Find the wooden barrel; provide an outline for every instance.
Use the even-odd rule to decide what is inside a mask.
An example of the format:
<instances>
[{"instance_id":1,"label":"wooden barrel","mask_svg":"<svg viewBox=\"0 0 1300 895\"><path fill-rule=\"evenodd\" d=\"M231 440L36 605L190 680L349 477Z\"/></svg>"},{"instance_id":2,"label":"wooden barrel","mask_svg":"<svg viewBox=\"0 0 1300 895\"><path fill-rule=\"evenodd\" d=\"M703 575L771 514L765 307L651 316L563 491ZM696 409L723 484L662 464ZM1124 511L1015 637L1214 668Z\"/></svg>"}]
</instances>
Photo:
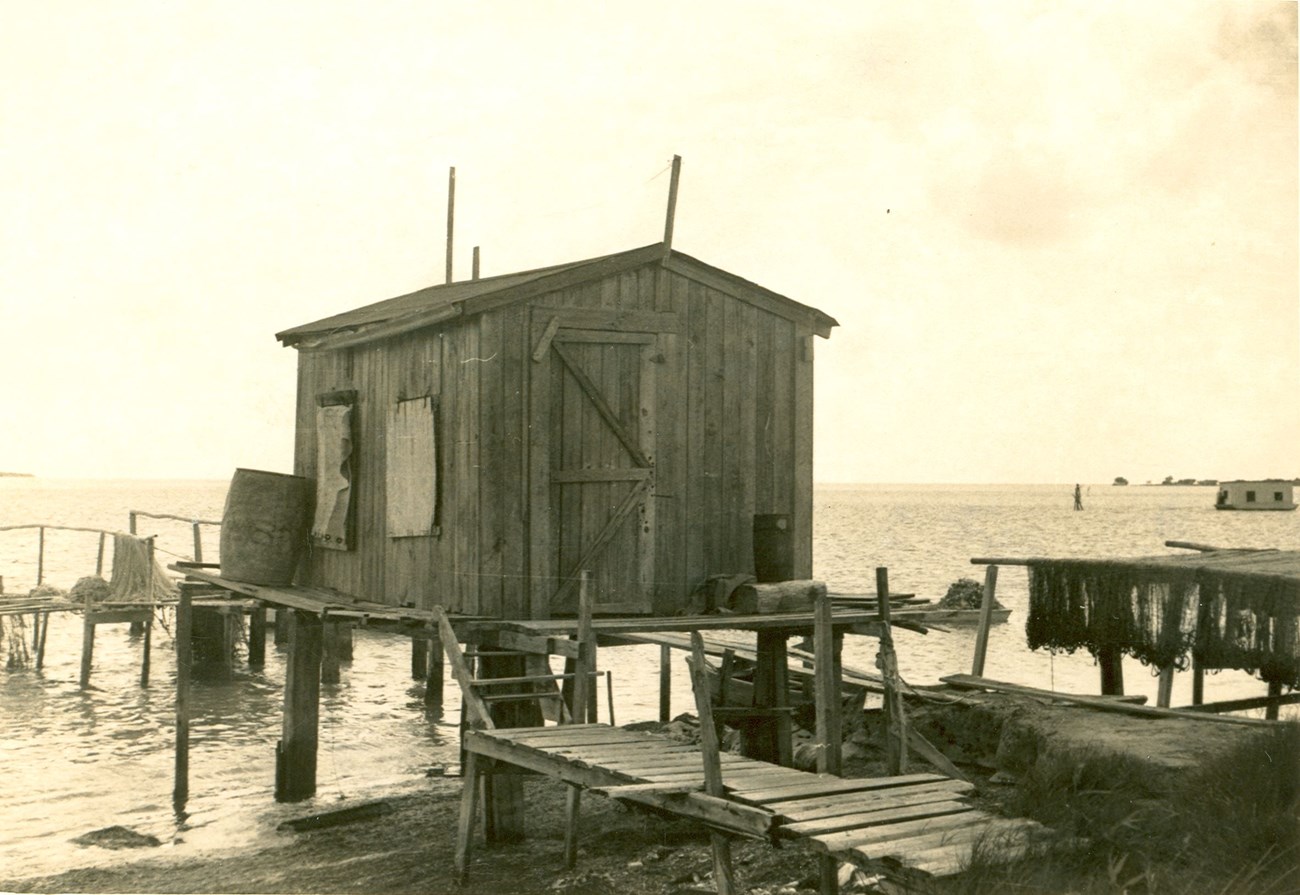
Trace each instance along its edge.
<instances>
[{"instance_id":1,"label":"wooden barrel","mask_svg":"<svg viewBox=\"0 0 1300 895\"><path fill-rule=\"evenodd\" d=\"M237 581L270 586L291 584L307 537L309 518L310 480L302 477L264 471L239 468L235 471L225 504L220 539L220 568L222 576Z\"/></svg>"},{"instance_id":2,"label":"wooden barrel","mask_svg":"<svg viewBox=\"0 0 1300 895\"><path fill-rule=\"evenodd\" d=\"M753 556L756 580L761 583L786 581L794 578L793 559L793 535L789 514L758 514L753 517Z\"/></svg>"}]
</instances>

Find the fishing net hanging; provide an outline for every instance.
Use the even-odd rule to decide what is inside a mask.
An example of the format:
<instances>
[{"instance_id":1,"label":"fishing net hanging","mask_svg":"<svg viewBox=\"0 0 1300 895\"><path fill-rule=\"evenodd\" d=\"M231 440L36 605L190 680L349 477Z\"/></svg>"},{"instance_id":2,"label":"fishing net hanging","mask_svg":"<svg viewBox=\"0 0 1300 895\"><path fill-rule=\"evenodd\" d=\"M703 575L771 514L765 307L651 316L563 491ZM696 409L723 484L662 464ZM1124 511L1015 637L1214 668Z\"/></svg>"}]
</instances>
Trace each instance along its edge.
<instances>
[{"instance_id":1,"label":"fishing net hanging","mask_svg":"<svg viewBox=\"0 0 1300 895\"><path fill-rule=\"evenodd\" d=\"M1242 669L1293 688L1300 685L1300 582L1283 578L1230 576L1190 566L1056 560L1033 563L1029 568L1030 597L1026 633L1029 647L1073 652L1082 646L1095 656L1105 647L1115 648L1155 667L1185 669L1194 655L1200 667Z\"/></svg>"},{"instance_id":2,"label":"fishing net hanging","mask_svg":"<svg viewBox=\"0 0 1300 895\"><path fill-rule=\"evenodd\" d=\"M156 561L151 562L146 540L119 534L114 536L114 548L111 580L109 584L113 601L130 602L152 599L156 601L175 596L177 592L176 584ZM152 595L149 584L151 576L153 584Z\"/></svg>"}]
</instances>

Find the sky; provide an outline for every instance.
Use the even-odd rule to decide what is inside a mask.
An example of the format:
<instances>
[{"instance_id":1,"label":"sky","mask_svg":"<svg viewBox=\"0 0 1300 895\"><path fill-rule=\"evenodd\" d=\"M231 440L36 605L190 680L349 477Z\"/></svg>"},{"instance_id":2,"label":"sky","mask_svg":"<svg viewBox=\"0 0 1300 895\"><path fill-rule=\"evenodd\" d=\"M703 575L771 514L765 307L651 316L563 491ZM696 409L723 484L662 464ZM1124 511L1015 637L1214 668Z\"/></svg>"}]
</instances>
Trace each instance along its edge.
<instances>
[{"instance_id":1,"label":"sky","mask_svg":"<svg viewBox=\"0 0 1300 895\"><path fill-rule=\"evenodd\" d=\"M834 316L841 326L816 347L815 479L820 482L1093 482L1300 475L1300 330L1296 5L1266 3L666 2L210 2L0 2L0 379L4 384L0 469L54 477L227 478L236 466L291 471L296 354L273 340L276 331L443 281L448 167L456 166L456 272L463 279L479 244L484 276L582 259L661 240L672 155L683 156L674 247Z\"/></svg>"}]
</instances>

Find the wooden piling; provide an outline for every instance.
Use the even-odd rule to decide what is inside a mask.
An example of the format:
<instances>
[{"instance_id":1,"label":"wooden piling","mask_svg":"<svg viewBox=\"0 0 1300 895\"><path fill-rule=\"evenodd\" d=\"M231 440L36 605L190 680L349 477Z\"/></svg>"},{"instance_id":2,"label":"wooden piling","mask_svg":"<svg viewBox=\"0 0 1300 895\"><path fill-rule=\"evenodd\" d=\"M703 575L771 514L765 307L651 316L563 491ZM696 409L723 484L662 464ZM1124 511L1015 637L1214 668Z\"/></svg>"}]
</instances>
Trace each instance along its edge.
<instances>
[{"instance_id":1,"label":"wooden piling","mask_svg":"<svg viewBox=\"0 0 1300 895\"><path fill-rule=\"evenodd\" d=\"M88 688L92 669L95 629L93 614L92 601L88 590L83 607L83 641L79 681L80 689Z\"/></svg>"},{"instance_id":2,"label":"wooden piling","mask_svg":"<svg viewBox=\"0 0 1300 895\"><path fill-rule=\"evenodd\" d=\"M202 541L199 521L193 521L192 526L193 552L193 558L194 562L199 563L203 562L202 553Z\"/></svg>"},{"instance_id":3,"label":"wooden piling","mask_svg":"<svg viewBox=\"0 0 1300 895\"><path fill-rule=\"evenodd\" d=\"M260 668L265 666L267 611L265 604L258 604L250 610L249 618L248 651L247 661L250 668Z\"/></svg>"},{"instance_id":4,"label":"wooden piling","mask_svg":"<svg viewBox=\"0 0 1300 895\"><path fill-rule=\"evenodd\" d=\"M1191 660L1193 664L1192 671L1192 705L1202 705L1204 702L1204 680L1205 674L1204 669L1196 659L1194 652Z\"/></svg>"},{"instance_id":5,"label":"wooden piling","mask_svg":"<svg viewBox=\"0 0 1300 895\"><path fill-rule=\"evenodd\" d=\"M1160 669L1157 696L1157 707L1162 708L1169 708L1171 704L1172 691L1175 669L1171 666L1167 666Z\"/></svg>"},{"instance_id":6,"label":"wooden piling","mask_svg":"<svg viewBox=\"0 0 1300 895\"><path fill-rule=\"evenodd\" d=\"M756 759L788 767L792 763L791 718L788 712L788 678L787 633L777 630L759 630L757 634L754 680L754 705L772 709L771 716L763 720L746 736L747 744L746 754Z\"/></svg>"},{"instance_id":7,"label":"wooden piling","mask_svg":"<svg viewBox=\"0 0 1300 895\"><path fill-rule=\"evenodd\" d=\"M291 610L279 605L275 610L273 640L276 645L283 645L288 644L291 626Z\"/></svg>"},{"instance_id":8,"label":"wooden piling","mask_svg":"<svg viewBox=\"0 0 1300 895\"><path fill-rule=\"evenodd\" d=\"M1278 701L1282 694L1283 684L1279 681L1268 681L1268 696L1270 701L1265 710L1265 719L1275 721L1279 719L1279 714L1280 702Z\"/></svg>"},{"instance_id":9,"label":"wooden piling","mask_svg":"<svg viewBox=\"0 0 1300 895\"><path fill-rule=\"evenodd\" d=\"M98 546L96 566L96 577L103 577L106 537L106 533L101 531L98 537Z\"/></svg>"},{"instance_id":10,"label":"wooden piling","mask_svg":"<svg viewBox=\"0 0 1300 895\"><path fill-rule=\"evenodd\" d=\"M192 663L192 597L189 586L183 582L179 585L179 599L176 612L176 699L175 703L176 721L176 740L173 802L175 810L180 812L188 798L189 722L190 682Z\"/></svg>"},{"instance_id":11,"label":"wooden piling","mask_svg":"<svg viewBox=\"0 0 1300 895\"><path fill-rule=\"evenodd\" d=\"M580 574L579 591L579 608L577 634L580 655L576 664L573 691L573 702L570 708L573 723L581 724L595 719L595 712L590 710L594 692L592 674L596 669L596 645L591 623L592 606L588 570L582 570Z\"/></svg>"},{"instance_id":12,"label":"wooden piling","mask_svg":"<svg viewBox=\"0 0 1300 895\"><path fill-rule=\"evenodd\" d=\"M42 614L43 618L40 630L40 634L36 644L35 671L40 671L43 667L46 642L50 620L50 613L47 611Z\"/></svg>"},{"instance_id":13,"label":"wooden piling","mask_svg":"<svg viewBox=\"0 0 1300 895\"><path fill-rule=\"evenodd\" d=\"M44 555L45 553L45 526L39 526L38 543L38 561L36 583L39 587L43 582Z\"/></svg>"},{"instance_id":14,"label":"wooden piling","mask_svg":"<svg viewBox=\"0 0 1300 895\"><path fill-rule=\"evenodd\" d=\"M814 609L814 667L816 730L818 747L817 764L818 773L840 775L842 771L842 721L841 717L842 679L840 656L842 636L834 633L831 598L823 593L816 598ZM838 860L829 854L819 857L819 895L838 895Z\"/></svg>"},{"instance_id":15,"label":"wooden piling","mask_svg":"<svg viewBox=\"0 0 1300 895\"><path fill-rule=\"evenodd\" d=\"M424 637L416 635L412 638L411 663L411 676L413 680L426 680L428 675L428 642Z\"/></svg>"},{"instance_id":16,"label":"wooden piling","mask_svg":"<svg viewBox=\"0 0 1300 895\"><path fill-rule=\"evenodd\" d=\"M322 659L320 671L320 684L333 685L340 683L339 638L339 623L331 620L323 621L322 638Z\"/></svg>"},{"instance_id":17,"label":"wooden piling","mask_svg":"<svg viewBox=\"0 0 1300 895\"><path fill-rule=\"evenodd\" d=\"M1116 644L1105 644L1098 650L1097 661L1099 666L1101 695L1124 695L1124 681L1123 676L1122 653Z\"/></svg>"},{"instance_id":18,"label":"wooden piling","mask_svg":"<svg viewBox=\"0 0 1300 895\"><path fill-rule=\"evenodd\" d=\"M296 801L308 798L315 793L318 741L320 676L323 646L323 625L320 616L308 611L296 610L281 610L291 614L288 657L286 668L282 736L277 749L276 801Z\"/></svg>"},{"instance_id":19,"label":"wooden piling","mask_svg":"<svg viewBox=\"0 0 1300 895\"><path fill-rule=\"evenodd\" d=\"M976 676L983 676L993 609L996 604L995 596L998 573L998 565L992 564L986 567L985 579L981 602L979 623L974 648L971 673Z\"/></svg>"},{"instance_id":20,"label":"wooden piling","mask_svg":"<svg viewBox=\"0 0 1300 895\"><path fill-rule=\"evenodd\" d=\"M671 720L671 660L672 648L666 645L661 645L659 661L659 722L666 724Z\"/></svg>"},{"instance_id":21,"label":"wooden piling","mask_svg":"<svg viewBox=\"0 0 1300 895\"><path fill-rule=\"evenodd\" d=\"M149 614L147 619L140 623L143 628L144 641L142 647L142 660L140 684L142 688L148 688L151 666L151 652L153 617L153 613L155 602L154 577L155 563L155 538L151 536L145 540L146 548L147 576L147 597L149 605Z\"/></svg>"},{"instance_id":22,"label":"wooden piling","mask_svg":"<svg viewBox=\"0 0 1300 895\"><path fill-rule=\"evenodd\" d=\"M441 714L443 710L445 673L444 668L444 652L440 635L436 630L431 633L427 676L424 703L429 710Z\"/></svg>"}]
</instances>

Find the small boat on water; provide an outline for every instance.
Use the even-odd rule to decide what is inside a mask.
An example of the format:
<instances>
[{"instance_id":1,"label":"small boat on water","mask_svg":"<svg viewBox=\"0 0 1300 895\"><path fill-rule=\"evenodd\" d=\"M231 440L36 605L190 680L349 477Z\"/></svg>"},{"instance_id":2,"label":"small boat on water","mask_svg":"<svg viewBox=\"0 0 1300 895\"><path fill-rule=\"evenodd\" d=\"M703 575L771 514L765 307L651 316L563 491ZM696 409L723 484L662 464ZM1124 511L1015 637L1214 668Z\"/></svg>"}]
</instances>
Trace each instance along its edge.
<instances>
[{"instance_id":1,"label":"small boat on water","mask_svg":"<svg viewBox=\"0 0 1300 895\"><path fill-rule=\"evenodd\" d=\"M1269 511L1294 511L1297 507L1294 498L1294 484L1289 481L1272 479L1268 480L1233 480L1219 483L1215 506L1216 510Z\"/></svg>"},{"instance_id":2,"label":"small boat on water","mask_svg":"<svg viewBox=\"0 0 1300 895\"><path fill-rule=\"evenodd\" d=\"M947 625L979 624L981 609L958 609L946 610L941 606L937 606L931 609L927 609L926 623L940 626ZM994 608L991 613L990 624L1006 623L1012 611L1010 608Z\"/></svg>"}]
</instances>

